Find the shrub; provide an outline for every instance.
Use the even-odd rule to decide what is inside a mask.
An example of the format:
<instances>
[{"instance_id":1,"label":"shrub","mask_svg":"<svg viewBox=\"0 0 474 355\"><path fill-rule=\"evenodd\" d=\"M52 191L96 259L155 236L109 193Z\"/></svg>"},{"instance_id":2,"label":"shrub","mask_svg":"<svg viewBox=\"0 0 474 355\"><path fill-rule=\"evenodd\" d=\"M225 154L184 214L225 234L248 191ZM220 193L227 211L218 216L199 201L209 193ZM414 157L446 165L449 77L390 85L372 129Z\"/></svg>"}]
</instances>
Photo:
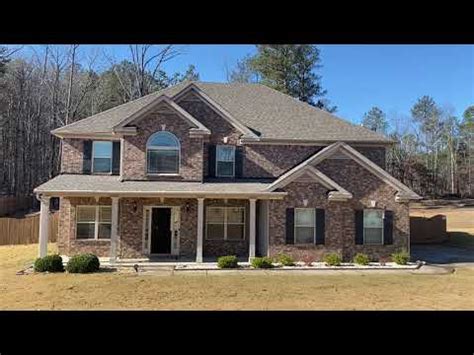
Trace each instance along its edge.
<instances>
[{"instance_id":1,"label":"shrub","mask_svg":"<svg viewBox=\"0 0 474 355\"><path fill-rule=\"evenodd\" d=\"M338 266L341 264L342 260L341 256L339 254L335 253L329 253L331 254L327 254L324 258L326 265L333 266Z\"/></svg>"},{"instance_id":2,"label":"shrub","mask_svg":"<svg viewBox=\"0 0 474 355\"><path fill-rule=\"evenodd\" d=\"M354 261L354 263L361 265L368 265L370 261L368 255L361 253L357 253L359 254L356 254L353 261Z\"/></svg>"},{"instance_id":3,"label":"shrub","mask_svg":"<svg viewBox=\"0 0 474 355\"><path fill-rule=\"evenodd\" d=\"M273 268L272 259L267 257L256 257L251 261L251 265L255 268Z\"/></svg>"},{"instance_id":4,"label":"shrub","mask_svg":"<svg viewBox=\"0 0 474 355\"><path fill-rule=\"evenodd\" d=\"M99 260L96 255L88 253L84 254L79 254L71 257L67 264L66 269L69 273L90 273L95 272L99 270L100 264Z\"/></svg>"},{"instance_id":5,"label":"shrub","mask_svg":"<svg viewBox=\"0 0 474 355\"><path fill-rule=\"evenodd\" d=\"M64 272L64 268L62 259L60 255L54 254L56 255L48 255L44 257L40 258L37 258L34 264L34 270L37 272Z\"/></svg>"},{"instance_id":6,"label":"shrub","mask_svg":"<svg viewBox=\"0 0 474 355\"><path fill-rule=\"evenodd\" d=\"M284 254L280 254L276 256L276 258L277 262L281 263L284 266L294 266L295 264L294 259L289 255Z\"/></svg>"},{"instance_id":7,"label":"shrub","mask_svg":"<svg viewBox=\"0 0 474 355\"><path fill-rule=\"evenodd\" d=\"M410 258L409 254L405 251L399 251L401 252L393 253L391 256L393 262L400 265L406 265L410 259Z\"/></svg>"},{"instance_id":8,"label":"shrub","mask_svg":"<svg viewBox=\"0 0 474 355\"><path fill-rule=\"evenodd\" d=\"M217 264L219 268L238 268L238 260L236 256L231 255L229 256L222 256L218 258L218 264Z\"/></svg>"}]
</instances>

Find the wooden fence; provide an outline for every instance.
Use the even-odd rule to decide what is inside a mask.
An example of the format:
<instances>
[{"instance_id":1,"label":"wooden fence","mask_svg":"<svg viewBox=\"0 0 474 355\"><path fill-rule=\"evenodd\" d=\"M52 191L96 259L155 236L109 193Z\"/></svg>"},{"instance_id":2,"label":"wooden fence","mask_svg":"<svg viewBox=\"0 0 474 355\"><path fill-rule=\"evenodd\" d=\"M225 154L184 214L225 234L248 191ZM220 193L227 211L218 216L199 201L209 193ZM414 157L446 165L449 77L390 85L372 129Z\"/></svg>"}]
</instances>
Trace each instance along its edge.
<instances>
[{"instance_id":1,"label":"wooden fence","mask_svg":"<svg viewBox=\"0 0 474 355\"><path fill-rule=\"evenodd\" d=\"M432 217L416 217L414 216L410 217L410 236L412 244L418 244L441 243L448 240L449 238L447 231L447 221L445 215L436 215Z\"/></svg>"},{"instance_id":2,"label":"wooden fence","mask_svg":"<svg viewBox=\"0 0 474 355\"><path fill-rule=\"evenodd\" d=\"M28 215L22 218L7 218L9 217L0 218L0 245L8 245L27 244L38 243L39 235L39 213L40 212ZM59 213L55 212L50 215L50 229L49 242L56 242L58 233Z\"/></svg>"}]
</instances>

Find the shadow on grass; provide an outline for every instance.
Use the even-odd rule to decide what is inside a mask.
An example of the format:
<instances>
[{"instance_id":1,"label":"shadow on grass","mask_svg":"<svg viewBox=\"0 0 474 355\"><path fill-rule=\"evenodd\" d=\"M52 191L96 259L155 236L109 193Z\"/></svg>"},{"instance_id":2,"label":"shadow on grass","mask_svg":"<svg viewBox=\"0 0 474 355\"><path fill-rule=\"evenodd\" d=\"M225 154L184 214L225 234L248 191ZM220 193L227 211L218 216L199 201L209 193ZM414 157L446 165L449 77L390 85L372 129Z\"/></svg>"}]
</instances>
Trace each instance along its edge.
<instances>
[{"instance_id":1,"label":"shadow on grass","mask_svg":"<svg viewBox=\"0 0 474 355\"><path fill-rule=\"evenodd\" d=\"M117 272L117 268L109 267L100 267L99 271L97 272L100 273L110 273Z\"/></svg>"},{"instance_id":2,"label":"shadow on grass","mask_svg":"<svg viewBox=\"0 0 474 355\"><path fill-rule=\"evenodd\" d=\"M467 247L474 248L474 235L464 232L449 232L449 242L446 243L453 246L463 247Z\"/></svg>"}]
</instances>

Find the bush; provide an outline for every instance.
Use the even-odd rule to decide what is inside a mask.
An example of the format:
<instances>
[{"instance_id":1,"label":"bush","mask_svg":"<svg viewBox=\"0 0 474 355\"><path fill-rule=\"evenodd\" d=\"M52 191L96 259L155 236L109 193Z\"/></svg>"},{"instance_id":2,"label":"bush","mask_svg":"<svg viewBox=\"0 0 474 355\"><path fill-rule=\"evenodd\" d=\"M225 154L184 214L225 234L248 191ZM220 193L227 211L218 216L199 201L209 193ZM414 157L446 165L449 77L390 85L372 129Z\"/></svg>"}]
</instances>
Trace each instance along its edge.
<instances>
[{"instance_id":1,"label":"bush","mask_svg":"<svg viewBox=\"0 0 474 355\"><path fill-rule=\"evenodd\" d=\"M284 254L280 254L276 256L276 258L277 262L281 263L284 266L294 266L295 264L294 260L291 256Z\"/></svg>"},{"instance_id":2,"label":"bush","mask_svg":"<svg viewBox=\"0 0 474 355\"><path fill-rule=\"evenodd\" d=\"M217 264L219 268L238 268L238 260L236 256L230 255L232 256L222 256L218 258L218 262Z\"/></svg>"},{"instance_id":3,"label":"bush","mask_svg":"<svg viewBox=\"0 0 474 355\"><path fill-rule=\"evenodd\" d=\"M54 254L56 255L48 255L44 257L40 258L37 258L34 264L34 270L37 272L64 272L64 268L62 259L60 255Z\"/></svg>"},{"instance_id":4,"label":"bush","mask_svg":"<svg viewBox=\"0 0 474 355\"><path fill-rule=\"evenodd\" d=\"M100 264L99 260L96 255L88 253L84 254L79 254L71 257L67 264L66 269L69 273L90 273L95 272L99 270Z\"/></svg>"},{"instance_id":5,"label":"bush","mask_svg":"<svg viewBox=\"0 0 474 355\"><path fill-rule=\"evenodd\" d=\"M255 268L273 268L272 259L267 257L256 257L251 261L251 265Z\"/></svg>"},{"instance_id":6,"label":"bush","mask_svg":"<svg viewBox=\"0 0 474 355\"><path fill-rule=\"evenodd\" d=\"M368 265L370 261L368 255L361 253L357 253L359 254L356 254L353 261L354 261L354 263L361 265Z\"/></svg>"},{"instance_id":7,"label":"bush","mask_svg":"<svg viewBox=\"0 0 474 355\"><path fill-rule=\"evenodd\" d=\"M391 256L393 262L400 265L406 265L410 259L410 258L409 254L405 251L399 251L401 252L393 253Z\"/></svg>"},{"instance_id":8,"label":"bush","mask_svg":"<svg viewBox=\"0 0 474 355\"><path fill-rule=\"evenodd\" d=\"M342 260L341 256L336 253L329 253L331 254L327 254L324 258L326 265L333 266L338 266L341 264Z\"/></svg>"}]
</instances>

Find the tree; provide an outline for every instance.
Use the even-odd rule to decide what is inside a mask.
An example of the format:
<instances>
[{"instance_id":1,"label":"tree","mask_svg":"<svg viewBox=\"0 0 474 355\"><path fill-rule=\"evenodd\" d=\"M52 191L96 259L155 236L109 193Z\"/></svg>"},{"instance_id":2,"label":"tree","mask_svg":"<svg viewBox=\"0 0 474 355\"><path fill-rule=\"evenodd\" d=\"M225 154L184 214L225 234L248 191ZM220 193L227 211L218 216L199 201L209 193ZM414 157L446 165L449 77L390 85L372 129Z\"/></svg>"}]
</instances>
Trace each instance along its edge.
<instances>
[{"instance_id":1,"label":"tree","mask_svg":"<svg viewBox=\"0 0 474 355\"><path fill-rule=\"evenodd\" d=\"M258 74L252 69L251 63L252 57L248 55L242 59L238 61L235 68L231 72L227 79L229 82L238 83L256 83L259 81Z\"/></svg>"},{"instance_id":2,"label":"tree","mask_svg":"<svg viewBox=\"0 0 474 355\"><path fill-rule=\"evenodd\" d=\"M9 61L7 48L5 47L0 47L0 75L3 75L5 72L6 65Z\"/></svg>"},{"instance_id":3,"label":"tree","mask_svg":"<svg viewBox=\"0 0 474 355\"><path fill-rule=\"evenodd\" d=\"M386 133L388 128L388 124L385 113L381 109L377 107L372 107L366 114L365 112L362 122L363 126L377 132L384 134Z\"/></svg>"},{"instance_id":4,"label":"tree","mask_svg":"<svg viewBox=\"0 0 474 355\"><path fill-rule=\"evenodd\" d=\"M253 56L248 56L237 63L237 66L231 74L229 79L233 82L259 82L272 88L294 97L302 101L330 112L335 112L337 108L329 105L329 101L323 97L328 93L322 88L321 81L321 76L316 74L316 70L321 67L320 50L314 45L257 45L257 53Z\"/></svg>"}]
</instances>

